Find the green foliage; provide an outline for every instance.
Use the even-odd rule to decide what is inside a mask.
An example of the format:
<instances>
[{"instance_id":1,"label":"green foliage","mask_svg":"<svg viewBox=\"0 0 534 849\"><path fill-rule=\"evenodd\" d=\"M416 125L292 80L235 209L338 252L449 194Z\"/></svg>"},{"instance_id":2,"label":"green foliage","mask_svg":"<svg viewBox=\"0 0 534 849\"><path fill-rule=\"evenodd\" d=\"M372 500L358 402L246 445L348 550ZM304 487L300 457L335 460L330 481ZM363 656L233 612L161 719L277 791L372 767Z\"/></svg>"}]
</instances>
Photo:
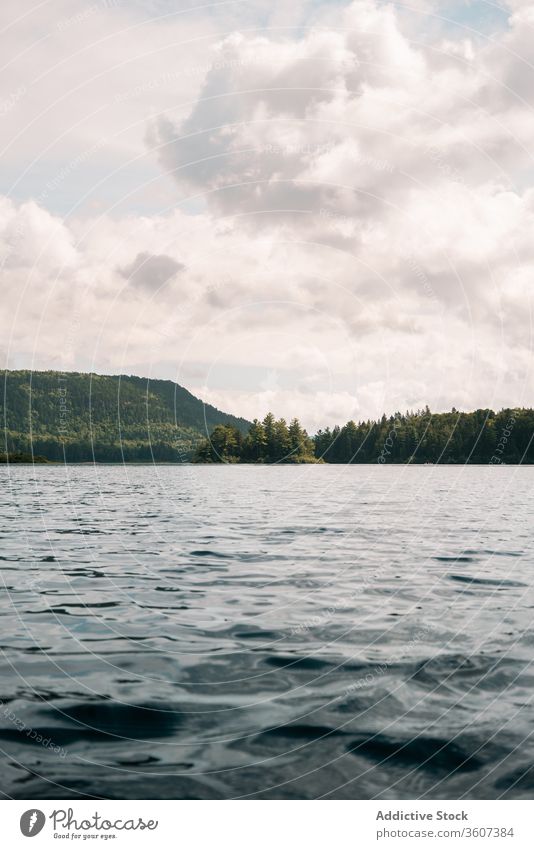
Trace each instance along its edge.
<instances>
[{"instance_id":1,"label":"green foliage","mask_svg":"<svg viewBox=\"0 0 534 849\"><path fill-rule=\"evenodd\" d=\"M54 372L5 371L2 397L2 417L4 428L4 450L12 454L19 452L40 454L51 460L116 462L127 461L156 461L179 462L190 459L208 431L227 421L241 433L247 432L249 424L246 420L227 415L199 400L185 389L171 381L151 380L130 376L103 376L91 374Z\"/></svg>"},{"instance_id":2,"label":"green foliage","mask_svg":"<svg viewBox=\"0 0 534 849\"><path fill-rule=\"evenodd\" d=\"M314 444L297 419L293 419L289 427L284 419L276 420L271 412L262 421L254 420L245 437L234 427L230 425L216 427L208 439L201 444L195 455L196 462L298 463L318 462L314 455Z\"/></svg>"},{"instance_id":3,"label":"green foliage","mask_svg":"<svg viewBox=\"0 0 534 849\"><path fill-rule=\"evenodd\" d=\"M382 418L378 421L349 422L342 427L320 430L312 440L295 418L288 424L269 413L262 421L249 422L220 412L171 381L145 379L137 377L54 372L5 371L1 406L4 434L1 461L22 462L34 456L56 461L139 462L182 462L194 457L197 462L305 463L309 462L348 463L534 463L534 409L506 409L498 413L485 409L463 414L454 409L449 413L433 415L429 409Z\"/></svg>"},{"instance_id":4,"label":"green foliage","mask_svg":"<svg viewBox=\"0 0 534 849\"><path fill-rule=\"evenodd\" d=\"M318 432L315 438L315 454L329 463L436 463L445 464L484 463L499 464L534 463L534 409L506 409L498 413L485 409L467 413L460 413L454 409L449 413L433 414L427 409L415 413L397 414L388 418L384 416L380 421L350 422L342 428L326 429Z\"/></svg>"},{"instance_id":5,"label":"green foliage","mask_svg":"<svg viewBox=\"0 0 534 849\"><path fill-rule=\"evenodd\" d=\"M39 464L48 463L48 461L45 457L38 455L32 455L31 453L15 452L13 453L0 453L0 464L4 464L8 463L13 464L17 464L21 463L25 464L32 463Z\"/></svg>"},{"instance_id":6,"label":"green foliage","mask_svg":"<svg viewBox=\"0 0 534 849\"><path fill-rule=\"evenodd\" d=\"M244 441L243 450L243 455L253 462L259 462L267 455L267 438L264 425L255 418Z\"/></svg>"},{"instance_id":7,"label":"green foliage","mask_svg":"<svg viewBox=\"0 0 534 849\"><path fill-rule=\"evenodd\" d=\"M217 425L212 432L209 439L203 441L197 450L195 457L198 462L237 462L240 456L243 438L239 429L232 425Z\"/></svg>"}]
</instances>

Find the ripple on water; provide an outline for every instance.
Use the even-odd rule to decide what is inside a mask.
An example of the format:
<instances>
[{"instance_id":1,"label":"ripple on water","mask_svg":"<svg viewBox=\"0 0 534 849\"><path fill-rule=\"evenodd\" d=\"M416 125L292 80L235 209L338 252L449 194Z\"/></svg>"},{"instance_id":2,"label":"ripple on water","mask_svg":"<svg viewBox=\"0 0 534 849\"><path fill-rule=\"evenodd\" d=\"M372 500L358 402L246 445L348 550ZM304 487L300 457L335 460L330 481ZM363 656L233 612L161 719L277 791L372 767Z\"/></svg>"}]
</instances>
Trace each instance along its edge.
<instances>
[{"instance_id":1,"label":"ripple on water","mask_svg":"<svg viewBox=\"0 0 534 849\"><path fill-rule=\"evenodd\" d=\"M447 775L453 772L480 770L484 762L480 756L473 754L468 745L437 737L418 737L396 740L380 734L374 736L357 738L346 748L349 752L381 763L390 762L392 766L400 765L423 770L431 773Z\"/></svg>"},{"instance_id":2,"label":"ripple on water","mask_svg":"<svg viewBox=\"0 0 534 849\"><path fill-rule=\"evenodd\" d=\"M495 579L481 578L467 575L453 574L449 574L447 577L451 580L475 586L503 588L508 588L526 587L527 584L517 581L505 579Z\"/></svg>"},{"instance_id":3,"label":"ripple on water","mask_svg":"<svg viewBox=\"0 0 534 849\"><path fill-rule=\"evenodd\" d=\"M44 738L66 750L63 758L25 733L0 709L0 792L16 798L224 798L251 795L263 798L376 797L530 798L534 789L532 721L532 567L534 551L530 509L534 470L459 468L344 467L208 469L149 467L116 467L69 467L69 486L63 468L9 469L9 486L4 486L1 566L7 591L0 596L0 624L5 635L0 667L1 703ZM508 494L506 523L499 512L501 493Z\"/></svg>"}]
</instances>

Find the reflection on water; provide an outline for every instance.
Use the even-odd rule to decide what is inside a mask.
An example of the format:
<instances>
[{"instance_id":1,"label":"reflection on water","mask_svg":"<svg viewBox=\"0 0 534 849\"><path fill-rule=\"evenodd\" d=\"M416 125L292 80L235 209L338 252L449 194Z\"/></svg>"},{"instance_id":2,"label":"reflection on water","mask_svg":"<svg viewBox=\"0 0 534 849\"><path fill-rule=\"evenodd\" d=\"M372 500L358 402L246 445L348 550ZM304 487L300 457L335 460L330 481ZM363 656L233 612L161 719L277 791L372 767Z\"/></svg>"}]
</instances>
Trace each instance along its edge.
<instances>
[{"instance_id":1,"label":"reflection on water","mask_svg":"<svg viewBox=\"0 0 534 849\"><path fill-rule=\"evenodd\" d=\"M14 798L236 798L458 798L531 797L534 787L532 630L534 549L532 530L534 469L507 467L97 467L1 468L2 481L0 715L1 791Z\"/></svg>"}]
</instances>

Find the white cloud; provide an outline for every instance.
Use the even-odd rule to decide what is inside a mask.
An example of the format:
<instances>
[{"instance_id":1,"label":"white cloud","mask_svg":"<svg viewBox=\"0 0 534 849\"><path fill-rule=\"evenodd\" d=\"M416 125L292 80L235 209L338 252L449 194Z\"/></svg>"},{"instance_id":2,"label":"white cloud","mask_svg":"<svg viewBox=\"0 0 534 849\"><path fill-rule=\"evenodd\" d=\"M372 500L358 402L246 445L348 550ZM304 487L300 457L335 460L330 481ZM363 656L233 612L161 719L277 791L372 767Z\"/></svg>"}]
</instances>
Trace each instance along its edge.
<instances>
[{"instance_id":1,"label":"white cloud","mask_svg":"<svg viewBox=\"0 0 534 849\"><path fill-rule=\"evenodd\" d=\"M61 183L83 183L90 160L79 153L104 136L115 140L98 149L110 169L118 152L160 166L160 178L139 195L165 207L143 215L128 206L129 183L119 210L106 210L105 194L92 193L101 207L84 206L77 216L64 221L47 210L55 190L34 192L39 204L0 200L0 246L5 290L13 308L0 327L9 346L9 364L149 373L177 379L222 408L244 415L301 415L309 427L430 404L434 408L534 404L530 373L534 206L531 140L534 127L534 82L528 61L531 3L510 3L510 26L489 40L429 30L421 39L394 5L357 0L332 13L330 4L298 4L290 21L256 31L237 30L234 18L193 16L139 24L140 5L101 11L66 27L47 19L54 32L22 63L22 52L34 31L23 30L7 91L15 91L43 65L40 78L5 116L22 144L10 146L10 164L36 156L52 168L48 144L69 152L72 167L63 169ZM70 85L63 97L52 51L77 48L63 58ZM284 21L283 7L258 3L255 14ZM37 119L38 99L59 122ZM118 186L120 171L103 181ZM147 179L133 168L129 181ZM67 6L57 5L55 15L67 14Z\"/></svg>"}]
</instances>

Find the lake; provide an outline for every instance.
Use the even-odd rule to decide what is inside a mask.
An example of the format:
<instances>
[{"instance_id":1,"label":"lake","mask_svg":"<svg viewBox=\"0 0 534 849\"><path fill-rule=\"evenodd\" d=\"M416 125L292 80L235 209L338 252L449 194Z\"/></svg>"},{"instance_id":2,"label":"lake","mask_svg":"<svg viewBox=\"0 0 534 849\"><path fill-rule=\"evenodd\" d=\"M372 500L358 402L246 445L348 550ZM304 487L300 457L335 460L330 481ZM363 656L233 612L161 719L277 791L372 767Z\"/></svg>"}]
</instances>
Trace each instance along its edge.
<instances>
[{"instance_id":1,"label":"lake","mask_svg":"<svg viewBox=\"0 0 534 849\"><path fill-rule=\"evenodd\" d=\"M382 466L272 466L69 466L2 468L0 748L2 795L17 798L427 798L531 798L534 791L534 590L534 467Z\"/></svg>"}]
</instances>

